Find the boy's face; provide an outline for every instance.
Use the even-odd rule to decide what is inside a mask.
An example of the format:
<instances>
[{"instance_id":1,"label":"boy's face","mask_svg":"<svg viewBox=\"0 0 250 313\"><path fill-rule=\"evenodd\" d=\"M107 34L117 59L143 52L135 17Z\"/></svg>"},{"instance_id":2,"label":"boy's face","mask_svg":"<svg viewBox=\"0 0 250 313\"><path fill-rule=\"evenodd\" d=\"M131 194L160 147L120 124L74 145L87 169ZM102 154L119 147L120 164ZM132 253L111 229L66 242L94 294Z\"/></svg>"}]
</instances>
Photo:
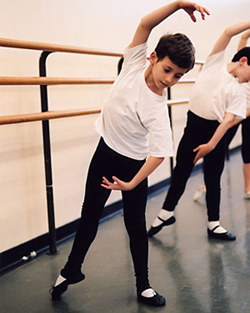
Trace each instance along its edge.
<instances>
[{"instance_id":1,"label":"boy's face","mask_svg":"<svg viewBox=\"0 0 250 313\"><path fill-rule=\"evenodd\" d=\"M179 80L187 71L187 69L181 68L179 67L170 60L167 56L159 61L157 57L155 52L153 52L150 57L150 61L153 66L152 72L153 76L154 82L157 88L162 89L175 85Z\"/></svg>"},{"instance_id":2,"label":"boy's face","mask_svg":"<svg viewBox=\"0 0 250 313\"><path fill-rule=\"evenodd\" d=\"M243 57L239 62L239 67L237 72L237 76L240 83L246 83L250 81L250 65L247 64L247 58Z\"/></svg>"}]
</instances>

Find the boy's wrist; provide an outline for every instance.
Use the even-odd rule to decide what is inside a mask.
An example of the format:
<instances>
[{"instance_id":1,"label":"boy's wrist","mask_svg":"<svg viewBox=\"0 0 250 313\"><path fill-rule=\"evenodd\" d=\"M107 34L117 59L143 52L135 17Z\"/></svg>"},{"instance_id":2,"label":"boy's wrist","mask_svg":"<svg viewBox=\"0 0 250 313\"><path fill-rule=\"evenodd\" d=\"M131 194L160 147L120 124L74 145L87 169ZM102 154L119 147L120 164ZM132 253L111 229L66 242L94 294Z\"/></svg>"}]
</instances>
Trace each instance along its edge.
<instances>
[{"instance_id":1,"label":"boy's wrist","mask_svg":"<svg viewBox=\"0 0 250 313\"><path fill-rule=\"evenodd\" d=\"M214 143L213 140L210 140L207 144L208 149L211 151L216 147L215 141Z\"/></svg>"},{"instance_id":2,"label":"boy's wrist","mask_svg":"<svg viewBox=\"0 0 250 313\"><path fill-rule=\"evenodd\" d=\"M181 9L182 8L181 3L184 2L180 0L176 0L175 2L177 6L177 9Z\"/></svg>"},{"instance_id":3,"label":"boy's wrist","mask_svg":"<svg viewBox=\"0 0 250 313\"><path fill-rule=\"evenodd\" d=\"M242 39L246 39L247 40L250 36L250 32L246 32L248 33L243 33L241 37Z\"/></svg>"}]
</instances>

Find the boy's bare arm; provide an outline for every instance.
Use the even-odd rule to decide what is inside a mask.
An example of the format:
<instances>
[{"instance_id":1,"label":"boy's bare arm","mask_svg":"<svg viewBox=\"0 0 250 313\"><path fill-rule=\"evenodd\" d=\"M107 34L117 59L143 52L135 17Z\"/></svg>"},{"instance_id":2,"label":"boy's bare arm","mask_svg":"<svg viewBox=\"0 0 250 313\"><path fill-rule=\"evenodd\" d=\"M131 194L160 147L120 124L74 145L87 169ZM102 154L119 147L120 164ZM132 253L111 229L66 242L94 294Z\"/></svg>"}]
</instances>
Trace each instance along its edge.
<instances>
[{"instance_id":1,"label":"boy's bare arm","mask_svg":"<svg viewBox=\"0 0 250 313\"><path fill-rule=\"evenodd\" d=\"M235 120L231 123L230 128L236 125L237 124L238 124L244 120L244 119L235 118ZM246 118L250 116L250 109L248 109L246 113Z\"/></svg>"},{"instance_id":2,"label":"boy's bare arm","mask_svg":"<svg viewBox=\"0 0 250 313\"><path fill-rule=\"evenodd\" d=\"M247 46L247 42L249 37L250 37L250 30L248 30L244 32L241 36L238 46L237 51L241 50L242 49Z\"/></svg>"},{"instance_id":3,"label":"boy's bare arm","mask_svg":"<svg viewBox=\"0 0 250 313\"><path fill-rule=\"evenodd\" d=\"M203 144L199 146L192 151L197 152L193 162L195 163L200 159L202 158L214 149L217 145L226 132L231 126L235 118L235 115L231 113L227 112L226 112L223 120L217 128L214 134L208 143L204 144Z\"/></svg>"},{"instance_id":4,"label":"boy's bare arm","mask_svg":"<svg viewBox=\"0 0 250 313\"><path fill-rule=\"evenodd\" d=\"M229 43L232 37L241 33L246 30L250 29L250 21L246 21L238 24L233 25L225 29L224 31L215 44L211 53L210 52L210 56L215 54L221 51L225 50Z\"/></svg>"},{"instance_id":5,"label":"boy's bare arm","mask_svg":"<svg viewBox=\"0 0 250 313\"><path fill-rule=\"evenodd\" d=\"M133 39L129 47L130 48L134 47L147 41L150 34L153 28L155 27L172 14L180 9L184 9L191 18L195 23L196 19L193 12L197 11L200 12L203 20L205 19L205 14L209 14L207 9L193 2L187 1L175 1L171 3L154 11L142 18L140 23L137 29Z\"/></svg>"},{"instance_id":6,"label":"boy's bare arm","mask_svg":"<svg viewBox=\"0 0 250 313\"><path fill-rule=\"evenodd\" d=\"M134 188L142 181L147 177L163 162L164 158L162 157L155 157L149 156L147 160L141 168L137 173L132 179L131 181L127 182L125 182L121 180L114 176L111 178L115 181L113 182L108 181L106 177L103 177L103 181L101 185L103 187L107 189L117 190L121 190L126 191L131 190Z\"/></svg>"}]
</instances>

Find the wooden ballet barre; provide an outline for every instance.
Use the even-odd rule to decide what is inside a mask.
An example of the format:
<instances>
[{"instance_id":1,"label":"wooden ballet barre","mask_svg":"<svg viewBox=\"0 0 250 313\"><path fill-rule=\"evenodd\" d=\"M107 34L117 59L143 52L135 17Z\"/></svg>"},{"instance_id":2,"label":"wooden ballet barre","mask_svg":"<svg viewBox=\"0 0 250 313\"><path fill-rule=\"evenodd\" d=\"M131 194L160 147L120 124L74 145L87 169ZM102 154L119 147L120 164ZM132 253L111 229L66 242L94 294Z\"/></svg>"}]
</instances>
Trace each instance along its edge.
<instances>
[{"instance_id":1,"label":"wooden ballet barre","mask_svg":"<svg viewBox=\"0 0 250 313\"><path fill-rule=\"evenodd\" d=\"M0 85L64 85L69 84L67 85L80 84L111 84L113 83L115 79L107 79L85 78L67 78L47 77L0 77ZM196 79L190 78L186 79L183 79L179 80L178 84L195 83Z\"/></svg>"},{"instance_id":2,"label":"wooden ballet barre","mask_svg":"<svg viewBox=\"0 0 250 313\"><path fill-rule=\"evenodd\" d=\"M100 113L101 112L101 108L88 108L84 109L69 110L59 111L52 111L37 113L24 114L16 115L4 116L0 116L0 125L3 125L21 123L39 121L54 119L85 115ZM167 101L167 105L169 106L188 103L189 99L180 99L178 100L169 100Z\"/></svg>"},{"instance_id":3,"label":"wooden ballet barre","mask_svg":"<svg viewBox=\"0 0 250 313\"><path fill-rule=\"evenodd\" d=\"M171 100L167 100L167 105L170 106L185 104L189 103L189 99L187 98L183 99Z\"/></svg>"},{"instance_id":4,"label":"wooden ballet barre","mask_svg":"<svg viewBox=\"0 0 250 313\"><path fill-rule=\"evenodd\" d=\"M17 40L4 38L0 38L0 46L5 47L14 48L27 49L44 51L55 52L62 52L75 53L82 54L99 55L106 56L123 57L123 53L122 52L118 52L106 50L96 49L92 49L80 47L64 45L45 43L31 41ZM197 65L203 65L205 61L196 60L195 63Z\"/></svg>"},{"instance_id":5,"label":"wooden ballet barre","mask_svg":"<svg viewBox=\"0 0 250 313\"><path fill-rule=\"evenodd\" d=\"M55 52L65 52L72 53L85 54L98 55L109 56L122 57L124 53L105 50L93 49L89 49L80 47L64 45L53 44L37 42L29 41L17 40L2 38L0 38L0 46L5 47L16 48L27 49L44 51Z\"/></svg>"},{"instance_id":6,"label":"wooden ballet barre","mask_svg":"<svg viewBox=\"0 0 250 313\"><path fill-rule=\"evenodd\" d=\"M0 125L1 125L20 123L38 121L53 119L59 118L63 118L76 116L92 114L100 113L102 109L98 108L89 108L87 109L68 110L62 111L52 111L37 113L24 114L16 115L4 116L0 116Z\"/></svg>"},{"instance_id":7,"label":"wooden ballet barre","mask_svg":"<svg viewBox=\"0 0 250 313\"><path fill-rule=\"evenodd\" d=\"M179 80L178 83L179 84L194 83L196 82L196 79L194 78L183 78Z\"/></svg>"},{"instance_id":8,"label":"wooden ballet barre","mask_svg":"<svg viewBox=\"0 0 250 313\"><path fill-rule=\"evenodd\" d=\"M195 63L197 65L204 65L204 61L200 60L196 60Z\"/></svg>"},{"instance_id":9,"label":"wooden ballet barre","mask_svg":"<svg viewBox=\"0 0 250 313\"><path fill-rule=\"evenodd\" d=\"M98 79L90 78L92 79L84 78L59 78L51 77L53 78L47 77L0 77L0 85L64 85L69 84L67 85L74 84L112 84L114 81L114 79Z\"/></svg>"}]
</instances>

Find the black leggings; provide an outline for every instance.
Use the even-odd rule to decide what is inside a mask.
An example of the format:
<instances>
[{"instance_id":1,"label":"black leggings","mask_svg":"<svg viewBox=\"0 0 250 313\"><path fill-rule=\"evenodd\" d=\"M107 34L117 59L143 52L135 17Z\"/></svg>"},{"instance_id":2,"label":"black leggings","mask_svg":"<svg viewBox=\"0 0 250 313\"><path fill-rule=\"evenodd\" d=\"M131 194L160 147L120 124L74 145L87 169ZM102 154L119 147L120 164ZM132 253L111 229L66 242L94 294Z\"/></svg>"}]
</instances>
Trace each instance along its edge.
<instances>
[{"instance_id":1,"label":"black leggings","mask_svg":"<svg viewBox=\"0 0 250 313\"><path fill-rule=\"evenodd\" d=\"M111 192L111 191L101 187L102 177L105 176L108 180L112 181L112 176L116 176L120 179L126 181L130 181L146 161L140 161L125 157L117 153L106 145L103 139L101 138L90 165L87 179L84 202L82 209L82 214L79 227L74 240L73 246L66 265L62 272L65 277L80 270L86 254L96 235L100 218L105 204ZM148 242L146 228L145 212L147 199L147 178L131 191L122 191L124 218L125 225L130 239L130 246L134 267L138 293L149 287L148 274Z\"/></svg>"},{"instance_id":2,"label":"black leggings","mask_svg":"<svg viewBox=\"0 0 250 313\"><path fill-rule=\"evenodd\" d=\"M207 143L211 138L219 125L219 122L211 120L207 120L200 117L189 111L188 112L187 126L186 127L178 148L176 160L176 165L174 169L170 187L163 205L163 209L170 211L174 210L185 189L186 184L194 166L193 161L196 153L192 150L202 144ZM208 221L215 221L219 220L220 196L220 179L224 167L225 149L225 136L224 136L213 151L204 157L204 179L207 191L206 193L206 197L208 216Z\"/></svg>"},{"instance_id":3,"label":"black leggings","mask_svg":"<svg viewBox=\"0 0 250 313\"><path fill-rule=\"evenodd\" d=\"M228 147L236 133L240 124L242 125L242 139L241 152L244 165L250 163L250 116L249 116L240 123L237 124L228 130L227 133L226 137L227 139L227 147Z\"/></svg>"}]
</instances>

